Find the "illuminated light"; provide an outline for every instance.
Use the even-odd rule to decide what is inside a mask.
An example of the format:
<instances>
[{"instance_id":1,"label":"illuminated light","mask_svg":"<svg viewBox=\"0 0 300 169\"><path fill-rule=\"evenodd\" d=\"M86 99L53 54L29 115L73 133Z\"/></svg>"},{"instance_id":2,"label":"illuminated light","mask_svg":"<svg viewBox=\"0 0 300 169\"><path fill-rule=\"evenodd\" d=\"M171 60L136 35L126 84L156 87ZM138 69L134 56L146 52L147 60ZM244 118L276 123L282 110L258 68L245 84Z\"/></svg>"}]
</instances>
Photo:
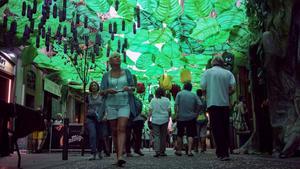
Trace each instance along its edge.
<instances>
[{"instance_id":1,"label":"illuminated light","mask_svg":"<svg viewBox=\"0 0 300 169\"><path fill-rule=\"evenodd\" d=\"M7 99L8 103L10 103L11 97L11 87L12 83L11 85L11 79L9 79L8 93L8 101Z\"/></svg>"}]
</instances>

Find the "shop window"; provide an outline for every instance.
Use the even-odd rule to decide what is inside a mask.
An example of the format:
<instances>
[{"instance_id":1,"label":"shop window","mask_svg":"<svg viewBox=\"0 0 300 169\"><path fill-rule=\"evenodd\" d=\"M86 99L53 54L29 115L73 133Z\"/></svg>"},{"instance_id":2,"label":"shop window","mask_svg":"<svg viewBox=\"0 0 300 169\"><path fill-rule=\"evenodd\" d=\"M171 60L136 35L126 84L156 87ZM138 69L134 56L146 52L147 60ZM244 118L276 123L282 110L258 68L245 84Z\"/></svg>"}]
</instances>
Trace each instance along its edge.
<instances>
[{"instance_id":1,"label":"shop window","mask_svg":"<svg viewBox=\"0 0 300 169\"><path fill-rule=\"evenodd\" d=\"M35 87L36 75L34 71L31 70L27 72L26 81L26 83L27 87L33 90L35 90Z\"/></svg>"}]
</instances>

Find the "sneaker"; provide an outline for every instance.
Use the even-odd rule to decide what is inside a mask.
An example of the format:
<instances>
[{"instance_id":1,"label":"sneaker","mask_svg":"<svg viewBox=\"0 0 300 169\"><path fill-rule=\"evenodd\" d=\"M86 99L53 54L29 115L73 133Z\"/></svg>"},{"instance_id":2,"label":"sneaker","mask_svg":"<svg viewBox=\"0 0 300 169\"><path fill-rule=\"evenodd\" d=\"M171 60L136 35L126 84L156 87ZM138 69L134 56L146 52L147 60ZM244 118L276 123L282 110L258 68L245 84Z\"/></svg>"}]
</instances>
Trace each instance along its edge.
<instances>
[{"instance_id":1,"label":"sneaker","mask_svg":"<svg viewBox=\"0 0 300 169\"><path fill-rule=\"evenodd\" d=\"M168 155L164 152L159 154L161 155L159 156L166 156Z\"/></svg>"},{"instance_id":2,"label":"sneaker","mask_svg":"<svg viewBox=\"0 0 300 169\"><path fill-rule=\"evenodd\" d=\"M117 166L120 167L124 167L124 164L127 162L125 160L121 159L117 161Z\"/></svg>"},{"instance_id":3,"label":"sneaker","mask_svg":"<svg viewBox=\"0 0 300 169\"><path fill-rule=\"evenodd\" d=\"M91 161L92 160L96 160L96 154L93 154L87 159Z\"/></svg>"},{"instance_id":4,"label":"sneaker","mask_svg":"<svg viewBox=\"0 0 300 169\"><path fill-rule=\"evenodd\" d=\"M220 157L220 159L219 157L220 161L229 161L231 159L228 157Z\"/></svg>"},{"instance_id":5,"label":"sneaker","mask_svg":"<svg viewBox=\"0 0 300 169\"><path fill-rule=\"evenodd\" d=\"M145 156L144 155L141 151L135 151L133 152L141 156Z\"/></svg>"},{"instance_id":6,"label":"sneaker","mask_svg":"<svg viewBox=\"0 0 300 169\"><path fill-rule=\"evenodd\" d=\"M160 155L161 154L157 153L152 157L159 157Z\"/></svg>"},{"instance_id":7,"label":"sneaker","mask_svg":"<svg viewBox=\"0 0 300 169\"><path fill-rule=\"evenodd\" d=\"M188 153L189 158L190 157L195 156L191 153Z\"/></svg>"},{"instance_id":8,"label":"sneaker","mask_svg":"<svg viewBox=\"0 0 300 169\"><path fill-rule=\"evenodd\" d=\"M175 151L175 155L179 156L183 156L181 155L183 154L177 151Z\"/></svg>"},{"instance_id":9,"label":"sneaker","mask_svg":"<svg viewBox=\"0 0 300 169\"><path fill-rule=\"evenodd\" d=\"M134 156L130 153L126 153L128 154L125 156L129 157L133 157Z\"/></svg>"},{"instance_id":10,"label":"sneaker","mask_svg":"<svg viewBox=\"0 0 300 169\"><path fill-rule=\"evenodd\" d=\"M102 153L100 151L98 154L98 158L101 159L103 158Z\"/></svg>"}]
</instances>

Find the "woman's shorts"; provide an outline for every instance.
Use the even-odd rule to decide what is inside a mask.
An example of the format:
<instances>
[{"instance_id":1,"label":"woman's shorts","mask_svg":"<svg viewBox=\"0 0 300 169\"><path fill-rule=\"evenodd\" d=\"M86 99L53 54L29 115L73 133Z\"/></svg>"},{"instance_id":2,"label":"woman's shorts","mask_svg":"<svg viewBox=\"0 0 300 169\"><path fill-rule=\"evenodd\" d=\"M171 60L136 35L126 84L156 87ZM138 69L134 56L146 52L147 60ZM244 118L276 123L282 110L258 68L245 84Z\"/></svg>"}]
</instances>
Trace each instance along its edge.
<instances>
[{"instance_id":1,"label":"woman's shorts","mask_svg":"<svg viewBox=\"0 0 300 169\"><path fill-rule=\"evenodd\" d=\"M35 139L39 139L39 140L43 139L43 136L44 132L42 131L34 131L32 134L32 138Z\"/></svg>"},{"instance_id":2,"label":"woman's shorts","mask_svg":"<svg viewBox=\"0 0 300 169\"><path fill-rule=\"evenodd\" d=\"M129 118L130 113L130 109L129 105L124 105L120 106L107 106L106 108L107 116L107 120L115 120L121 117L125 117Z\"/></svg>"}]
</instances>

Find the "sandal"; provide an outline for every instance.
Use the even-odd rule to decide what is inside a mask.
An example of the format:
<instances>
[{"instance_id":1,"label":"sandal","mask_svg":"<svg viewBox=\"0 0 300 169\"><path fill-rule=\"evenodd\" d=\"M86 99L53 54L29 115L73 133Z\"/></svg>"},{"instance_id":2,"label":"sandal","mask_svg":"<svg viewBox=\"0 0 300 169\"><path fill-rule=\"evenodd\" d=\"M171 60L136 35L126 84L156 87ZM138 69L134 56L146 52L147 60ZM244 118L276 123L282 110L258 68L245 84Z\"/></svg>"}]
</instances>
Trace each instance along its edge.
<instances>
[{"instance_id":1,"label":"sandal","mask_svg":"<svg viewBox=\"0 0 300 169\"><path fill-rule=\"evenodd\" d=\"M124 167L124 165L126 162L127 161L120 159L122 160L118 160L117 162L117 166L120 167Z\"/></svg>"},{"instance_id":2,"label":"sandal","mask_svg":"<svg viewBox=\"0 0 300 169\"><path fill-rule=\"evenodd\" d=\"M180 156L182 156L182 154L176 151L175 150L175 155Z\"/></svg>"}]
</instances>

